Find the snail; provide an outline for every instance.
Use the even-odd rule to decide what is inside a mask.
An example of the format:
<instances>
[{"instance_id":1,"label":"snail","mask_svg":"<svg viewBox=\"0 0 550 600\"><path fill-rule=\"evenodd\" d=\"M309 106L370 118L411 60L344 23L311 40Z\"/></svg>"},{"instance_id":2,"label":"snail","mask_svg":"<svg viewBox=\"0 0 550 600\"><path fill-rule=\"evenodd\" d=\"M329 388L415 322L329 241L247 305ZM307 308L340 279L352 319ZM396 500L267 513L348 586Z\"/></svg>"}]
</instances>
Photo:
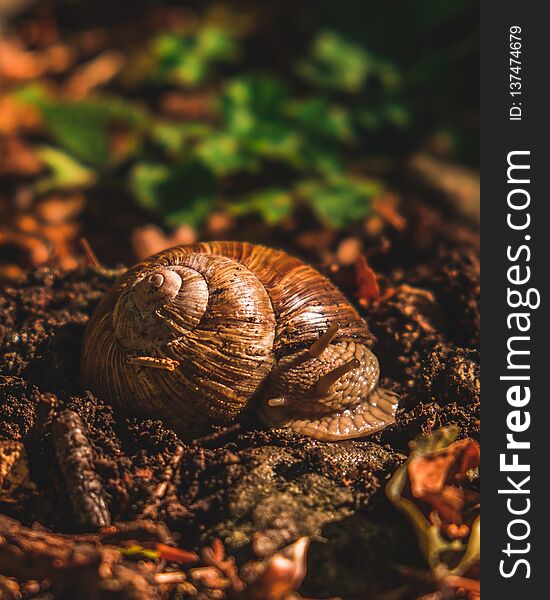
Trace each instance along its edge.
<instances>
[{"instance_id":1,"label":"snail","mask_svg":"<svg viewBox=\"0 0 550 600\"><path fill-rule=\"evenodd\" d=\"M320 440L341 440L366 436L394 422L399 397L379 386L379 362L370 347L374 341L367 325L343 295L328 279L310 266L284 252L245 242L212 242L172 247L148 258L127 271L100 302L87 325L82 350L82 379L87 387L125 411L163 419L181 433L195 433L209 424L228 424L249 408L255 406L262 421L269 427L287 427Z\"/></svg>"}]
</instances>

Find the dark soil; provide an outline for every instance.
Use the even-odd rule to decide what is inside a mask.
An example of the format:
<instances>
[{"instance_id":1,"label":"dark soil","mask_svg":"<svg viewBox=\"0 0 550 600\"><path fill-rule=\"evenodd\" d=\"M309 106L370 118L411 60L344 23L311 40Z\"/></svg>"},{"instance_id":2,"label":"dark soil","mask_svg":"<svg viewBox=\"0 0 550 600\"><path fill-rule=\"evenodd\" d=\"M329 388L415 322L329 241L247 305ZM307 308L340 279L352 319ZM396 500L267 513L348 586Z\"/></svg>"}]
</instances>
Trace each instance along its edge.
<instances>
[{"instance_id":1,"label":"dark soil","mask_svg":"<svg viewBox=\"0 0 550 600\"><path fill-rule=\"evenodd\" d=\"M81 387L79 376L79 352L86 323L96 304L112 283L112 278L85 268L65 273L44 269L31 272L21 286L0 291L0 439L24 442L34 489L0 504L0 511L28 525L71 534L83 530L61 471L50 424L52 409L71 408L80 415L93 449L93 460L113 522L140 519L163 520L183 548L198 549L219 536L239 565L254 557L266 557L303 535L314 536L308 559L308 575L300 592L315 597L361 598L397 588L403 583L394 565L423 566L412 529L384 496L384 484L408 452L408 443L418 435L451 423L460 426L460 437L479 437L479 270L477 236L468 225L457 224L433 209L410 202L407 233L394 237L386 254L373 254L371 264L378 274L383 292L381 301L361 310L377 340L374 350L380 360L384 384L402 396L396 424L366 440L337 443L323 443L282 430L267 431L254 421L243 422L240 427L214 431L199 440L182 440L160 421L124 418L114 413L106 398L97 398ZM329 265L320 265L352 299L356 293L352 268L331 269ZM183 459L171 478L170 466L183 448ZM165 496L158 495L159 486L170 479Z\"/></svg>"}]
</instances>

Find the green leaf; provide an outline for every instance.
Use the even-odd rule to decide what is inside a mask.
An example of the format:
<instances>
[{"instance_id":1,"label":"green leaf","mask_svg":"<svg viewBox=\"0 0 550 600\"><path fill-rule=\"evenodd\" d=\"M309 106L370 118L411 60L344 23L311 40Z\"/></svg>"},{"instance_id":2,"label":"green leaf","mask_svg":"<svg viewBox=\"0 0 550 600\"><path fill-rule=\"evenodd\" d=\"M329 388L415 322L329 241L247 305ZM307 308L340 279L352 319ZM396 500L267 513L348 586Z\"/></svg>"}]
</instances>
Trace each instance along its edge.
<instances>
[{"instance_id":1,"label":"green leaf","mask_svg":"<svg viewBox=\"0 0 550 600\"><path fill-rule=\"evenodd\" d=\"M409 112L407 108L401 104L395 103L387 103L385 110L385 116L388 122L397 127L403 128L409 126L411 121L411 117Z\"/></svg>"},{"instance_id":2,"label":"green leaf","mask_svg":"<svg viewBox=\"0 0 550 600\"><path fill-rule=\"evenodd\" d=\"M209 75L216 64L230 61L235 57L237 49L235 38L230 31L213 25L207 25L198 29L195 34L183 36L173 33L163 33L153 40L152 51L154 58L153 77L160 82L169 82L184 86L196 86L203 82Z\"/></svg>"},{"instance_id":3,"label":"green leaf","mask_svg":"<svg viewBox=\"0 0 550 600\"><path fill-rule=\"evenodd\" d=\"M379 130L388 125L397 128L405 128L409 126L411 122L411 115L409 109L401 103L393 102L386 98L378 106L371 102L369 106L362 107L355 113L358 124L368 130L374 131Z\"/></svg>"},{"instance_id":4,"label":"green leaf","mask_svg":"<svg viewBox=\"0 0 550 600\"><path fill-rule=\"evenodd\" d=\"M257 214L269 225L275 225L287 217L292 213L293 203L291 194L286 190L275 188L268 188L251 194L240 200L231 202L228 206L228 211L233 214L239 216L245 216L251 214Z\"/></svg>"},{"instance_id":5,"label":"green leaf","mask_svg":"<svg viewBox=\"0 0 550 600\"><path fill-rule=\"evenodd\" d=\"M156 60L155 72L154 74L157 79L161 81L169 80L177 77L177 71L183 67L185 70L185 56L189 54L192 50L193 44L192 38L188 36L183 37L170 33L163 33L152 40L152 52Z\"/></svg>"},{"instance_id":6,"label":"green leaf","mask_svg":"<svg viewBox=\"0 0 550 600\"><path fill-rule=\"evenodd\" d=\"M199 163L191 162L170 166L164 164L149 162L143 162L137 164L132 170L130 176L130 183L132 191L140 204L163 217L167 224L173 226L188 224L195 227L199 227L213 208L215 196L215 182L212 172Z\"/></svg>"},{"instance_id":7,"label":"green leaf","mask_svg":"<svg viewBox=\"0 0 550 600\"><path fill-rule=\"evenodd\" d=\"M296 188L297 193L307 202L320 221L333 228L342 228L367 216L371 210L371 201L382 189L380 184L374 181L358 178L346 177L342 175L336 175L324 180L310 180L299 183Z\"/></svg>"},{"instance_id":8,"label":"green leaf","mask_svg":"<svg viewBox=\"0 0 550 600\"><path fill-rule=\"evenodd\" d=\"M58 104L44 104L41 108L46 124L56 142L82 160L95 165L104 165L108 160L109 155L108 136L108 122L104 111L88 104L66 103Z\"/></svg>"},{"instance_id":9,"label":"green leaf","mask_svg":"<svg viewBox=\"0 0 550 600\"><path fill-rule=\"evenodd\" d=\"M221 105L223 118L225 125L229 131L238 137L246 137L258 133L258 129L269 128L282 122L284 102L287 97L287 92L284 86L278 81L271 78L259 76L249 76L234 79L227 84L222 92Z\"/></svg>"},{"instance_id":10,"label":"green leaf","mask_svg":"<svg viewBox=\"0 0 550 600\"><path fill-rule=\"evenodd\" d=\"M234 58L237 52L236 39L230 29L226 29L216 25L209 24L199 28L196 37L196 53L204 59L208 59L212 63L215 61L227 61Z\"/></svg>"},{"instance_id":11,"label":"green leaf","mask_svg":"<svg viewBox=\"0 0 550 600\"><path fill-rule=\"evenodd\" d=\"M302 153L303 143L303 138L289 126L272 124L274 125L259 127L257 132L246 141L245 145L252 153L269 160L285 162L293 166L298 167L304 164Z\"/></svg>"},{"instance_id":12,"label":"green leaf","mask_svg":"<svg viewBox=\"0 0 550 600\"><path fill-rule=\"evenodd\" d=\"M297 72L307 81L312 84L323 88L352 93L359 91L364 85L368 74L372 67L372 62L368 53L359 45L349 42L336 32L325 31L318 34L311 47L310 56L297 64Z\"/></svg>"},{"instance_id":13,"label":"green leaf","mask_svg":"<svg viewBox=\"0 0 550 600\"><path fill-rule=\"evenodd\" d=\"M67 154L58 149L47 146L43 146L37 149L37 155L44 164L50 170L50 174L38 180L34 183L34 187L37 193L41 194L54 189L63 189L89 186L96 182L96 175L94 171L83 166Z\"/></svg>"},{"instance_id":14,"label":"green leaf","mask_svg":"<svg viewBox=\"0 0 550 600\"><path fill-rule=\"evenodd\" d=\"M250 171L257 170L258 166L258 161L248 153L244 149L238 140L234 137L227 134L221 133L211 135L199 142L195 150L195 154L200 161L214 172L217 176L224 176L236 172L245 170Z\"/></svg>"},{"instance_id":15,"label":"green leaf","mask_svg":"<svg viewBox=\"0 0 550 600\"><path fill-rule=\"evenodd\" d=\"M48 98L48 94L46 88L39 83L32 83L30 84L24 85L19 88L13 93L13 97L19 101L30 104L34 106L39 106L41 102L46 102Z\"/></svg>"},{"instance_id":16,"label":"green leaf","mask_svg":"<svg viewBox=\"0 0 550 600\"><path fill-rule=\"evenodd\" d=\"M165 151L174 156L180 156L185 152L191 149L193 145L209 139L209 137L216 134L212 126L201 122L175 123L162 121L158 121L153 124L149 132L150 139Z\"/></svg>"},{"instance_id":17,"label":"green leaf","mask_svg":"<svg viewBox=\"0 0 550 600\"><path fill-rule=\"evenodd\" d=\"M37 107L41 112L46 126L56 143L79 159L95 166L104 167L122 158L115 157L110 147L109 138L111 127L122 124L131 130L133 139L133 149L137 149L140 133L150 126L152 120L146 112L119 98L104 98L92 101L69 102L59 101L49 96L41 86L29 86L17 93L18 98ZM131 145L126 153L133 151Z\"/></svg>"},{"instance_id":18,"label":"green leaf","mask_svg":"<svg viewBox=\"0 0 550 600\"><path fill-rule=\"evenodd\" d=\"M225 88L222 96L221 105L225 127L233 136L241 141L242 146L251 154L273 161L280 161L296 166L303 165L302 151L304 142L303 137L287 119L284 109L288 97L286 88L277 80L260 76L250 76L232 80Z\"/></svg>"},{"instance_id":19,"label":"green leaf","mask_svg":"<svg viewBox=\"0 0 550 600\"><path fill-rule=\"evenodd\" d=\"M351 121L349 113L343 108L337 105L331 104L325 99L321 98L314 98L305 100L291 102L287 107L287 112L292 119L308 134L315 137L331 141L348 142L353 138L353 134Z\"/></svg>"},{"instance_id":20,"label":"green leaf","mask_svg":"<svg viewBox=\"0 0 550 600\"><path fill-rule=\"evenodd\" d=\"M311 143L305 146L301 155L308 169L326 178L334 176L341 175L343 171L342 161L338 151L339 149L332 146Z\"/></svg>"}]
</instances>

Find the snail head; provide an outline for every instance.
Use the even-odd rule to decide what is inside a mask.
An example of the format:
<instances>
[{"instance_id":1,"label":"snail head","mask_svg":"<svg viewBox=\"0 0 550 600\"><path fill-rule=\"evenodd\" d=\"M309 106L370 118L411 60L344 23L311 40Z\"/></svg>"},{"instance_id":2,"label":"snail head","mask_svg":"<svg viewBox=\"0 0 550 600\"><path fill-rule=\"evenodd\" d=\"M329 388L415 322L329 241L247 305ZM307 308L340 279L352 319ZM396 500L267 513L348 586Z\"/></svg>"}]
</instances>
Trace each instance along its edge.
<instances>
[{"instance_id":1,"label":"snail head","mask_svg":"<svg viewBox=\"0 0 550 600\"><path fill-rule=\"evenodd\" d=\"M379 367L376 357L366 346L352 342L331 343L319 356L311 356L311 350L303 350L280 360L272 374L268 398L263 409L264 413L275 412L298 416L315 416L352 408L368 396L378 383Z\"/></svg>"}]
</instances>

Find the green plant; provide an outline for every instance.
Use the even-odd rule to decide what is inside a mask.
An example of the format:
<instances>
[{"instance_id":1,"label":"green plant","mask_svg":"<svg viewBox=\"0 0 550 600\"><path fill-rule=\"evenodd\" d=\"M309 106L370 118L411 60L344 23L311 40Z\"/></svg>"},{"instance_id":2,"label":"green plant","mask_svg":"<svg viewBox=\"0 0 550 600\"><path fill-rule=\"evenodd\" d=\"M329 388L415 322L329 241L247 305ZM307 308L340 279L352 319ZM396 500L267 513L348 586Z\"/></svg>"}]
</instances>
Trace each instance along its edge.
<instances>
[{"instance_id":1,"label":"green plant","mask_svg":"<svg viewBox=\"0 0 550 600\"><path fill-rule=\"evenodd\" d=\"M15 98L39 109L50 146L39 154L49 173L34 184L39 193L56 188L93 185L106 177L129 190L137 202L159 216L168 225L187 223L199 228L214 207L238 216L254 216L272 226L292 215L297 206L308 206L317 219L327 227L340 228L369 216L373 198L383 190L381 184L365 176L350 175L349 164L379 148L371 146L372 135L387 138L414 125L418 105L412 100L410 74L397 66L400 61L379 55L380 43L372 26L363 44L335 30L319 28L303 54L291 60L285 77L268 68L259 72L246 66L245 40L236 28L206 19L178 34L172 31L157 33L136 53L130 53L125 68L109 93L97 93L81 101L66 100L35 84L16 91ZM128 99L127 89L137 90L141 87L161 90L168 86L182 93L208 94L210 111L200 118L173 121L149 106ZM246 193L231 184L236 179L248 181ZM449 14L441 10L440 20L424 26L435 27ZM378 51L369 48L371 38Z\"/></svg>"}]
</instances>

